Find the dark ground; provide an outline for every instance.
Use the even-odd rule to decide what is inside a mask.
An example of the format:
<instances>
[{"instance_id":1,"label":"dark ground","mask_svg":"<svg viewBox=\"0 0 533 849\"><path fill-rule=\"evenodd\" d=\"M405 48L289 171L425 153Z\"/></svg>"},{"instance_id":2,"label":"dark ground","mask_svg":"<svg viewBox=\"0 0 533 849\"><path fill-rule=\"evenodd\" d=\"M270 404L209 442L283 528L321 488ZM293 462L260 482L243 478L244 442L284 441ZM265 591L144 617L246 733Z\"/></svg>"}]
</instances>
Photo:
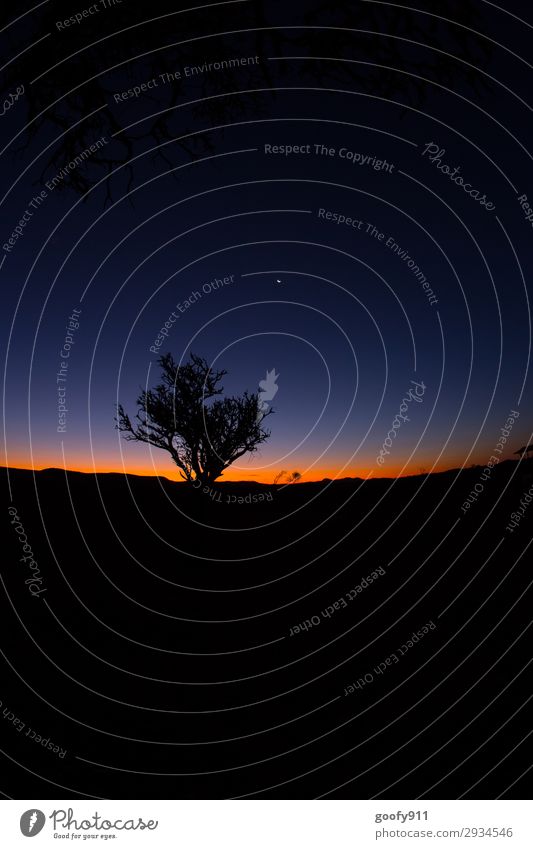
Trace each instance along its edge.
<instances>
[{"instance_id":1,"label":"dark ground","mask_svg":"<svg viewBox=\"0 0 533 849\"><path fill-rule=\"evenodd\" d=\"M531 678L530 634L532 506L512 533L505 528L533 480L528 464L509 461L495 467L481 494L464 515L460 507L480 479L482 467L403 479L299 484L281 488L249 484L220 484L221 501L163 478L2 469L4 540L2 575L0 683L3 792L15 798L223 798L246 795L267 798L457 798L523 798L533 753L529 742ZM7 508L15 508L40 571L39 596L33 598L27 581L32 576ZM328 618L320 613L379 567L386 572ZM401 655L398 649L429 621L437 625ZM229 496L245 497L270 493L272 500L227 503ZM291 628L314 617L315 625L290 636ZM346 696L344 689L366 675L368 683ZM67 753L62 758L45 744L48 739ZM31 726L45 741L44 746L26 733Z\"/></svg>"}]
</instances>

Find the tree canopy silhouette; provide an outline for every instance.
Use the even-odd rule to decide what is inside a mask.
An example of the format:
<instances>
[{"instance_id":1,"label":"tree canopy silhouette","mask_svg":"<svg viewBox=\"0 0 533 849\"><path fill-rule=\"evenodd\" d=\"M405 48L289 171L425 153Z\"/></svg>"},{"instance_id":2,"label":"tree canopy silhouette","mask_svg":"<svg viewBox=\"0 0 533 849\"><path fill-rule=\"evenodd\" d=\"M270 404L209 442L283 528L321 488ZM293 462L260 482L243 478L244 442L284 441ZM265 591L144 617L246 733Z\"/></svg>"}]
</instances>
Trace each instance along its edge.
<instances>
[{"instance_id":1,"label":"tree canopy silhouette","mask_svg":"<svg viewBox=\"0 0 533 849\"><path fill-rule=\"evenodd\" d=\"M453 89L460 85L477 96L488 87L488 79L476 69L486 67L491 55L491 40L476 33L483 10L477 0L434 0L429 12L394 3L347 3L343 0L309 0L304 4L288 4L273 0L231 0L181 9L171 0L160 0L153 8L148 4L98 1L98 13L84 17L81 25L61 25L73 15L72 0L57 0L53 3L30 4L23 15L9 3L0 5L0 33L4 54L11 57L2 74L6 94L24 85L25 122L23 130L14 136L13 153L38 150L43 180L50 177L102 135L110 141L92 155L85 168L69 170L57 191L71 189L84 197L100 180L105 180L106 201L112 201L111 180L129 191L142 155L173 169L184 152L193 158L215 149L206 129L269 116L278 96L295 85L302 91L346 89L419 107L438 90L431 83ZM258 55L259 62L243 69L240 65L217 73L185 76L182 68L238 54ZM116 94L154 78L158 89L144 87L138 96L122 104ZM268 61L268 57L301 56L290 63Z\"/></svg>"},{"instance_id":2,"label":"tree canopy silhouette","mask_svg":"<svg viewBox=\"0 0 533 849\"><path fill-rule=\"evenodd\" d=\"M518 451L514 452L515 455L519 455L526 458L527 459L529 459L529 455L533 450L533 442L532 444L526 445L521 447Z\"/></svg>"},{"instance_id":3,"label":"tree canopy silhouette","mask_svg":"<svg viewBox=\"0 0 533 849\"><path fill-rule=\"evenodd\" d=\"M253 453L271 434L262 427L263 419L273 411L263 412L260 407L259 395L245 391L241 397L215 398L223 393L220 381L227 374L226 370L213 371L205 359L191 353L189 362L178 366L170 352L158 358L161 369L161 382L152 389L142 390L137 399L138 411L132 421L120 403L118 407L117 429L124 433L126 440L144 442L169 452L186 481L200 480L203 484L212 484L229 466L246 453Z\"/></svg>"}]
</instances>

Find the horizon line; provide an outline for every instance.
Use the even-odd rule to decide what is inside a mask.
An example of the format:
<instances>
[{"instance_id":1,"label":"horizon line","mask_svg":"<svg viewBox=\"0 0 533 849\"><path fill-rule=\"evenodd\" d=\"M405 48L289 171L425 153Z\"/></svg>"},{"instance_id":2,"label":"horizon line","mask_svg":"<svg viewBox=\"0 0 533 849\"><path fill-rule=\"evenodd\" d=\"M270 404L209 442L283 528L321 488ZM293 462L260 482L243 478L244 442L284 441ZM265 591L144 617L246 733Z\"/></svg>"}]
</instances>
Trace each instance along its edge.
<instances>
[{"instance_id":1,"label":"horizon line","mask_svg":"<svg viewBox=\"0 0 533 849\"><path fill-rule=\"evenodd\" d=\"M6 470L36 472L56 471L88 475L110 474L127 475L137 477L164 478L170 482L187 484L189 482L181 478L175 479L167 473L147 472L143 469L132 470L118 469L95 469L89 470L63 467L59 466L44 466L40 468L29 466L17 466L1 464L0 468ZM361 480L398 480L404 478L444 474L448 472L466 470L473 468L483 468L483 463L474 463L467 466L454 466L449 468L430 471L421 471L404 474L375 477L371 474L363 477L357 475L329 476L314 479L297 481L297 485L308 483L320 483L324 481ZM215 485L226 484L252 484L264 486L290 486L295 484L286 482L282 483L267 482L251 479L242 479L226 480L222 479L215 481ZM511 457L500 461L499 465L508 462L517 463L521 460Z\"/></svg>"}]
</instances>

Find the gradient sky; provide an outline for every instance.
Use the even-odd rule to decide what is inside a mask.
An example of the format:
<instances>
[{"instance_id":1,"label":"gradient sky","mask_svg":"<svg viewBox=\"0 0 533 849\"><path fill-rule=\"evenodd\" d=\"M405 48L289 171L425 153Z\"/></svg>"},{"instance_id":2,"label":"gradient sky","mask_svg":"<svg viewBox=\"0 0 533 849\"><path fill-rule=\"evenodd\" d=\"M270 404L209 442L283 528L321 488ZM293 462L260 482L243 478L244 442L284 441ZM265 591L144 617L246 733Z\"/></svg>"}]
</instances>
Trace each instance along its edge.
<instances>
[{"instance_id":1,"label":"gradient sky","mask_svg":"<svg viewBox=\"0 0 533 849\"><path fill-rule=\"evenodd\" d=\"M281 469L299 470L307 480L338 476L396 475L487 461L511 409L520 410L505 457L529 440L533 425L533 404L529 372L530 320L526 289L531 278L531 229L516 199L532 185L527 125L519 63L507 58L504 76L498 48L484 67L519 94L511 97L501 84L482 94L475 109L471 88L455 95L431 86L421 111L350 94L286 91L273 98L268 113L243 125L208 132L213 151L194 162L181 151L174 177L163 162L144 155L136 163L133 193L104 207L104 189L96 189L84 203L73 193L50 192L9 255L2 251L3 333L8 341L5 393L5 461L8 465L178 475L169 457L160 451L120 440L112 419L118 398L131 413L139 387L157 381L157 356L149 350L169 315L196 290L202 294L177 320L161 350L186 358L191 350L227 371L224 392L256 391L267 370L276 368L279 388L268 423L272 436L254 457L241 459L223 478L271 481ZM48 139L44 136L19 160L2 157L3 244L42 183L39 159L11 186ZM57 433L57 376L67 320L74 308L82 310L68 364L66 433ZM456 167L495 203L495 211L482 209L421 153L430 141L446 149L442 161ZM413 403L383 467L375 459L412 380L426 385L422 403ZM390 236L411 256L428 280L439 302L432 305L410 268L384 243ZM337 154L343 148L392 163L392 173L355 164ZM267 155L263 145L311 145L311 154ZM360 230L319 218L321 208L363 221ZM283 63L283 86L298 85L298 59ZM519 25L509 21L500 40L525 41ZM224 43L218 55L248 55L248 45ZM1 118L9 135L19 131L22 112ZM137 103L111 107L134 120L142 117ZM234 282L205 293L203 285L231 275ZM314 155L314 143L336 149L334 156ZM386 236L381 241L366 230L369 223ZM271 62L274 78L281 62Z\"/></svg>"}]
</instances>

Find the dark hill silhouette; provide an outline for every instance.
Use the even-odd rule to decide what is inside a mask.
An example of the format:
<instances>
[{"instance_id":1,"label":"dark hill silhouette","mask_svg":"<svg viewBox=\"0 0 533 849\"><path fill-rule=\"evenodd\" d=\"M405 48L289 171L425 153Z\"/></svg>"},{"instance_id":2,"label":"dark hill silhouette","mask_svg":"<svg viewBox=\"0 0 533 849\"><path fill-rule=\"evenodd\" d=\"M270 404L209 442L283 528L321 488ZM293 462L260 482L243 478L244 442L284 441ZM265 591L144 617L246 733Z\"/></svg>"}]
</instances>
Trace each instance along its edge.
<instances>
[{"instance_id":1,"label":"dark hill silhouette","mask_svg":"<svg viewBox=\"0 0 533 849\"><path fill-rule=\"evenodd\" d=\"M513 534L505 528L529 481L526 464L508 460L496 466L482 494L464 514L461 508L480 479L483 466L395 479L319 481L277 487L247 482L219 484L214 497L169 479L116 474L2 469L6 553L2 573L5 586L2 647L21 675L36 650L43 662L29 674L35 694L13 670L2 686L9 709L67 749L67 757L57 763L57 782L75 788L98 787L98 795L116 799L118 775L123 798L223 798L253 793L268 797L311 798L323 787L350 782L333 796L367 798L393 783L388 798L415 798L440 779L434 798L455 798L480 778L472 798L491 798L502 780L498 769L488 775L481 753L473 754L458 771L445 775L483 743L485 723L465 724L500 693L486 715L491 728L520 705L529 688L523 676L502 691L524 663L520 639L500 663L493 663L518 637L530 615L527 597L519 598L531 578L524 558L514 562L531 536L531 516L526 515ZM25 583L28 573L7 507L15 508L38 565L45 592L35 599ZM396 664L386 667L386 658L430 620L437 625ZM24 764L38 775L54 769L39 746L24 744ZM60 791L21 769L19 777L27 798ZM496 735L491 743L490 764L509 754L509 737ZM358 592L345 608L334 604L379 568L385 573ZM526 754L519 748L512 756L512 775L528 765ZM21 736L12 734L6 741L6 752L20 755ZM371 673L374 681L345 696L347 686ZM518 741L523 718L519 715L513 733ZM404 755L390 755L409 740ZM294 630L314 617L318 624ZM385 674L371 672L385 662ZM497 624L513 604L512 614ZM115 773L113 764L130 771Z\"/></svg>"}]
</instances>

